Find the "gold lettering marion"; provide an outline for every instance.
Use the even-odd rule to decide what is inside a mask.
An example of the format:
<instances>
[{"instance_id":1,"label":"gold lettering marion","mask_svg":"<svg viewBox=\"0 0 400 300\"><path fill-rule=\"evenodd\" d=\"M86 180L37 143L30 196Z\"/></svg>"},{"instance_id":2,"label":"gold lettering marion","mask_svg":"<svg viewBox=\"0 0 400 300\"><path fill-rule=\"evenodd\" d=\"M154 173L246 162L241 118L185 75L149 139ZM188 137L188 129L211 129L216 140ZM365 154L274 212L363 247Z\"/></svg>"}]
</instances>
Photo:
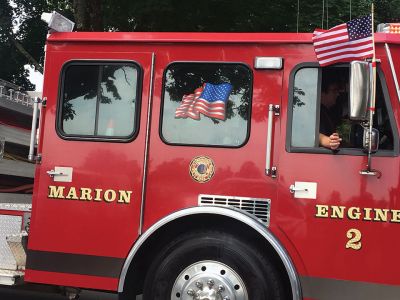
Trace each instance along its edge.
<instances>
[{"instance_id":1,"label":"gold lettering marion","mask_svg":"<svg viewBox=\"0 0 400 300\"><path fill-rule=\"evenodd\" d=\"M116 196L116 192L113 190L106 190L104 194L104 200L107 202L113 202L115 200Z\"/></svg>"},{"instance_id":2,"label":"gold lettering marion","mask_svg":"<svg viewBox=\"0 0 400 300\"><path fill-rule=\"evenodd\" d=\"M119 193L119 198L118 203L130 203L130 199L131 197L132 191L128 191L120 190L118 191Z\"/></svg>"},{"instance_id":3,"label":"gold lettering marion","mask_svg":"<svg viewBox=\"0 0 400 300\"><path fill-rule=\"evenodd\" d=\"M132 195L132 191L125 190L121 190L107 189L106 190L100 189L95 189L84 187L77 188L73 187L66 188L65 186L57 186L50 185L48 188L48 198L57 199L81 200L85 201L104 202L110 203L115 202L121 204L130 204Z\"/></svg>"},{"instance_id":4,"label":"gold lettering marion","mask_svg":"<svg viewBox=\"0 0 400 300\"><path fill-rule=\"evenodd\" d=\"M102 198L100 197L101 195L102 189L95 189L96 193L96 195L94 199L96 201L102 201Z\"/></svg>"},{"instance_id":5,"label":"gold lettering marion","mask_svg":"<svg viewBox=\"0 0 400 300\"><path fill-rule=\"evenodd\" d=\"M63 186L49 186L49 192L48 197L51 198L62 198L60 199L66 198L63 196L65 187Z\"/></svg>"},{"instance_id":6,"label":"gold lettering marion","mask_svg":"<svg viewBox=\"0 0 400 300\"><path fill-rule=\"evenodd\" d=\"M92 196L91 195L92 190L89 188L82 188L80 189L81 195L79 199L82 200L92 200Z\"/></svg>"},{"instance_id":7,"label":"gold lettering marion","mask_svg":"<svg viewBox=\"0 0 400 300\"><path fill-rule=\"evenodd\" d=\"M71 187L66 197L66 199L75 199L73 200L80 199L77 196L76 189L73 187Z\"/></svg>"}]
</instances>

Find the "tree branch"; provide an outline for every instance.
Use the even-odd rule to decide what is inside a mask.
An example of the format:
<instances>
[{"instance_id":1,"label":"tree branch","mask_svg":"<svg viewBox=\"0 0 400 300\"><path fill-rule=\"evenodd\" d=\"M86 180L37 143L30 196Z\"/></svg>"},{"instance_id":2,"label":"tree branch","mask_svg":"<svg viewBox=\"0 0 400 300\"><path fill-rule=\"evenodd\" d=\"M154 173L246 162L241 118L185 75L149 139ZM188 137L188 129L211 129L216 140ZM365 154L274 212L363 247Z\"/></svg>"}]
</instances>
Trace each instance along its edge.
<instances>
[{"instance_id":1,"label":"tree branch","mask_svg":"<svg viewBox=\"0 0 400 300\"><path fill-rule=\"evenodd\" d=\"M14 45L18 50L29 62L31 64L35 67L36 71L41 72L39 73L43 74L43 68L24 48L14 37L10 37L11 40Z\"/></svg>"}]
</instances>

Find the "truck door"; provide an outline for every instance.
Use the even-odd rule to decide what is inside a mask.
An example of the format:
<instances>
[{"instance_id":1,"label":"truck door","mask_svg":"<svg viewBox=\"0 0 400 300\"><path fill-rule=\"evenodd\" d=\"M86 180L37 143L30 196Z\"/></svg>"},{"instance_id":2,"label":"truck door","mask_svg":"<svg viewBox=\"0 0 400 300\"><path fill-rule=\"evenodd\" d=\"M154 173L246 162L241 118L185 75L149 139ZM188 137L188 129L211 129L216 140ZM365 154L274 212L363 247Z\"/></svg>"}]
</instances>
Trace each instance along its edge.
<instances>
[{"instance_id":1,"label":"truck door","mask_svg":"<svg viewBox=\"0 0 400 300\"><path fill-rule=\"evenodd\" d=\"M39 150L41 160L37 167L29 248L28 269L115 278L109 289L116 289L116 281L125 258L138 233L142 192L142 183L146 127L152 59L152 53L111 52L103 53L93 46L93 51L80 52L54 47L50 44L47 54L45 83L43 96L48 99L44 109ZM73 285L81 286L85 280L75 276ZM27 277L38 279L38 275L28 270ZM53 278L46 282L52 282L58 277L48 276Z\"/></svg>"},{"instance_id":2,"label":"truck door","mask_svg":"<svg viewBox=\"0 0 400 300\"><path fill-rule=\"evenodd\" d=\"M396 194L399 182L398 137L385 78L382 72L378 71L377 94L377 103L374 126L380 133L379 150L372 158L372 167L377 170L377 176L360 175L360 171L366 169L367 157L362 148L362 129L360 125L348 119L348 93L349 65L322 68L311 64L302 64L287 72L291 74L287 84L289 97L287 107L284 100L282 112L287 114L286 146L281 148L279 171L280 226L295 246L306 267L307 274L301 274L304 288L304 297L323 299L335 292L335 287L341 286L355 295L346 295L351 299L359 298L358 289L366 286L357 285L351 281L396 284L400 283L397 273L398 263L393 261L400 249L398 243L394 243L393 238L398 235L399 223L398 212L400 208ZM335 151L320 146L319 137L323 131L324 105L321 101L321 95L326 92L325 81L337 78L339 87L336 96L336 107L330 108L330 112L336 114L334 129L342 138L341 146ZM322 284L326 284L326 289L317 288Z\"/></svg>"},{"instance_id":3,"label":"truck door","mask_svg":"<svg viewBox=\"0 0 400 300\"><path fill-rule=\"evenodd\" d=\"M146 203L144 222L145 229L162 217L182 208L194 206L226 203L228 207L243 203L239 207L245 210L254 202L260 200L260 209L249 210L251 214L256 214L265 224L269 224L269 201L276 197L276 181L265 175L265 162L268 104L279 104L276 95L280 95L281 81L281 70L250 70L255 58L243 48L238 47L225 52L223 57L218 47L204 47L195 52L187 51L185 55L177 51L157 56L157 64L166 66L163 78L155 77L155 95L153 112L161 111L160 117L154 112L152 119L149 159L149 172L147 178ZM197 102L198 109L193 109L184 101L189 101L211 86L221 97L229 87L225 113L217 107L206 110ZM162 95L161 100L157 100L158 93ZM258 88L267 84L267 89Z\"/></svg>"}]
</instances>

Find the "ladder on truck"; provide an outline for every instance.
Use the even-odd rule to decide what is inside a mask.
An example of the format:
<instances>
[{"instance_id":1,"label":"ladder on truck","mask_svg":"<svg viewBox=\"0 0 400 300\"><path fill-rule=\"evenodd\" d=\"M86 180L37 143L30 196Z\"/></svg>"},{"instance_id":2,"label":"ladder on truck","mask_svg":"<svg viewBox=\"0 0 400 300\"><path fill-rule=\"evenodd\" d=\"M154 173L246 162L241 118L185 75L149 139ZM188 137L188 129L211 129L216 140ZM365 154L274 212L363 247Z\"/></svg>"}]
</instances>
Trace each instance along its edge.
<instances>
[{"instance_id":1,"label":"ladder on truck","mask_svg":"<svg viewBox=\"0 0 400 300\"><path fill-rule=\"evenodd\" d=\"M34 164L27 160L29 149L30 135L30 131L28 127L32 120L32 98L18 86L0 79L0 112L3 117L0 120L0 175L2 179L0 183L0 285L14 285L22 282L24 274L26 262L26 248L30 217L31 213L31 196L33 185Z\"/></svg>"}]
</instances>

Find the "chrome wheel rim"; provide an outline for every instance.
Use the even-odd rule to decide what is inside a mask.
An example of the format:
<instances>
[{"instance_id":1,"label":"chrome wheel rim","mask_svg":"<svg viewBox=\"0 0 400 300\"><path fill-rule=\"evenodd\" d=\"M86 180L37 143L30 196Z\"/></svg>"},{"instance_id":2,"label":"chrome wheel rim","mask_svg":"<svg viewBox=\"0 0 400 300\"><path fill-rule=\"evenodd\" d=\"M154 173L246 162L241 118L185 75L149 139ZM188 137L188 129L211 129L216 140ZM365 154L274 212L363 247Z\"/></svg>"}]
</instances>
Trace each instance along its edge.
<instances>
[{"instance_id":1,"label":"chrome wheel rim","mask_svg":"<svg viewBox=\"0 0 400 300\"><path fill-rule=\"evenodd\" d=\"M197 262L184 269L177 278L173 286L171 294L171 300L248 300L248 294L244 283L241 277L230 267L220 262L208 260Z\"/></svg>"}]
</instances>

